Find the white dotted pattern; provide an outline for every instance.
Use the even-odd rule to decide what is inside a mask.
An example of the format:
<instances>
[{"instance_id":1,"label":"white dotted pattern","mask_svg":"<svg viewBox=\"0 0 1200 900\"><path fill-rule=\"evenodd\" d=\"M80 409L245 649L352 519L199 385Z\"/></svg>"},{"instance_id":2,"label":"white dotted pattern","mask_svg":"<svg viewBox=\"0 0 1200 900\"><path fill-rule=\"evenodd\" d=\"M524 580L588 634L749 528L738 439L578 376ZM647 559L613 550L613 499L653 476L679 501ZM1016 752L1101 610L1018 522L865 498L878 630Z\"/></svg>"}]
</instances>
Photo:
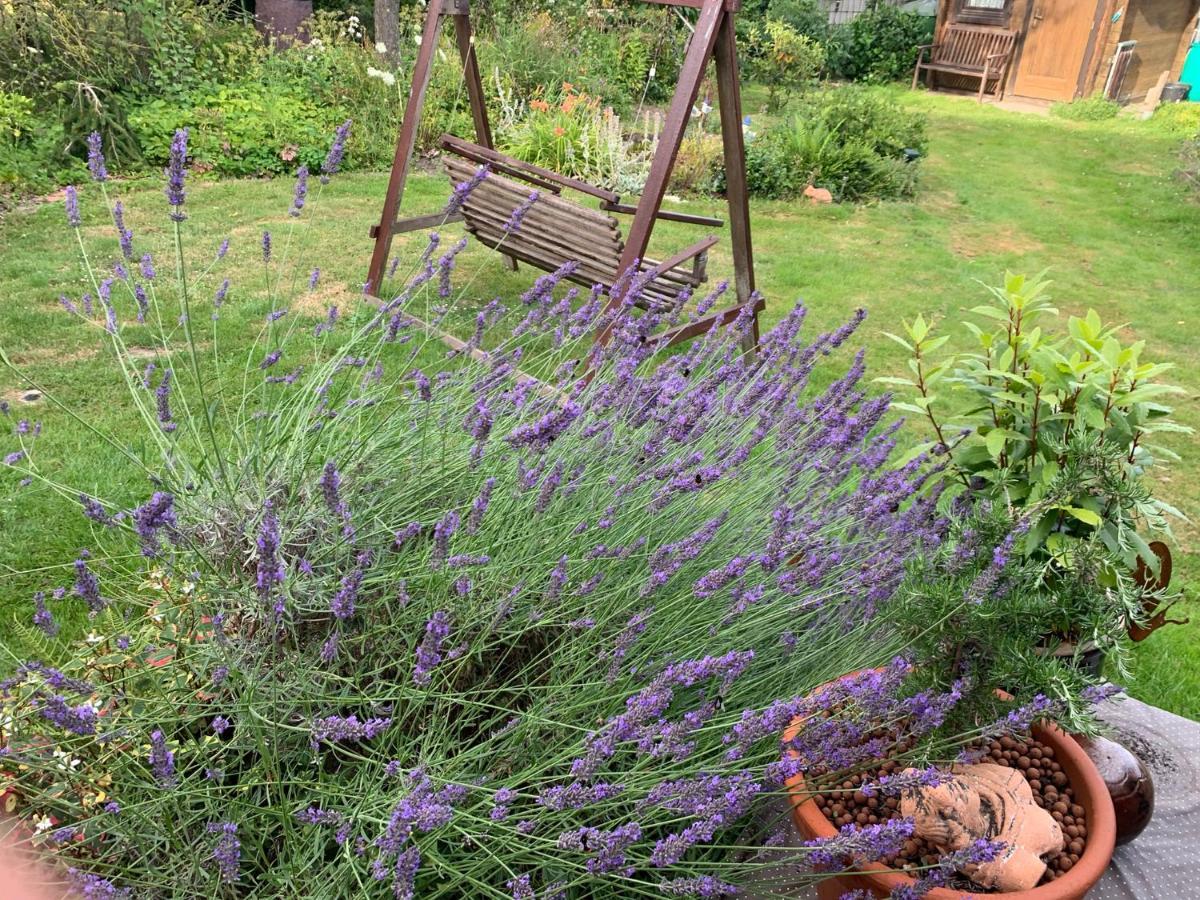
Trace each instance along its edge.
<instances>
[{"instance_id":1,"label":"white dotted pattern","mask_svg":"<svg viewBox=\"0 0 1200 900\"><path fill-rule=\"evenodd\" d=\"M1111 728L1109 736L1137 754L1151 771L1155 792L1155 810L1149 826L1131 843L1117 847L1111 865L1096 886L1087 894L1088 900L1200 900L1200 752L1200 722L1193 721L1123 696L1104 703L1099 715ZM754 900L785 896L797 900L816 900L816 888L799 889L786 887L787 878L782 867L765 870L742 894ZM761 813L765 820L773 821L788 814L785 802L777 801ZM801 840L788 819L787 846L796 846ZM769 852L758 857L765 862L770 860Z\"/></svg>"},{"instance_id":2,"label":"white dotted pattern","mask_svg":"<svg viewBox=\"0 0 1200 900\"><path fill-rule=\"evenodd\" d=\"M1111 737L1137 754L1151 771L1155 792L1155 809L1150 824L1133 842L1117 847L1109 869L1088 896L1090 900L1200 900L1200 873L1195 865L1200 852L1200 724L1127 697L1105 703L1100 715L1112 728Z\"/></svg>"}]
</instances>

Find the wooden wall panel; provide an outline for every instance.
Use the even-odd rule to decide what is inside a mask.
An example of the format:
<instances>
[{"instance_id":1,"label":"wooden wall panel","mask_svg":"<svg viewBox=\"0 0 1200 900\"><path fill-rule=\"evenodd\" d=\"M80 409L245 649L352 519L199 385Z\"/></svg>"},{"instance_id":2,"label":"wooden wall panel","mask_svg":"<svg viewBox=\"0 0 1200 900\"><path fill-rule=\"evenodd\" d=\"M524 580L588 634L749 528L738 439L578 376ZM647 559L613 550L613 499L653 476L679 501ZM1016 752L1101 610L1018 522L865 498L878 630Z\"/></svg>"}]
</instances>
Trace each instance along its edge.
<instances>
[{"instance_id":1,"label":"wooden wall panel","mask_svg":"<svg viewBox=\"0 0 1200 900\"><path fill-rule=\"evenodd\" d=\"M1162 72L1170 69L1172 81L1178 76L1177 60L1181 53L1180 47L1190 36L1199 5L1197 0L1130 0L1125 11L1124 39L1138 41L1132 61L1126 75L1122 93L1136 101L1141 100L1156 83Z\"/></svg>"}]
</instances>

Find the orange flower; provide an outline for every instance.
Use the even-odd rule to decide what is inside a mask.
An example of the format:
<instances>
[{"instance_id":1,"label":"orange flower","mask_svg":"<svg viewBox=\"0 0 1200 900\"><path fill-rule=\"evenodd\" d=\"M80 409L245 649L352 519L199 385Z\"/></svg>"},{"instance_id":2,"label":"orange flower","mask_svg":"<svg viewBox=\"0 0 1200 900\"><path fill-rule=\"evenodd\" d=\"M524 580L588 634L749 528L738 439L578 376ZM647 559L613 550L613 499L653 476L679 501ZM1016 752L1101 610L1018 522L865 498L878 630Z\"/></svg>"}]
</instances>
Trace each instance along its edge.
<instances>
[{"instance_id":1,"label":"orange flower","mask_svg":"<svg viewBox=\"0 0 1200 900\"><path fill-rule=\"evenodd\" d=\"M536 99L530 102L530 108L538 112L548 112L550 107L546 101L540 99Z\"/></svg>"},{"instance_id":2,"label":"orange flower","mask_svg":"<svg viewBox=\"0 0 1200 900\"><path fill-rule=\"evenodd\" d=\"M559 127L555 127L554 132L555 137L561 137L565 134L565 130L560 126Z\"/></svg>"}]
</instances>

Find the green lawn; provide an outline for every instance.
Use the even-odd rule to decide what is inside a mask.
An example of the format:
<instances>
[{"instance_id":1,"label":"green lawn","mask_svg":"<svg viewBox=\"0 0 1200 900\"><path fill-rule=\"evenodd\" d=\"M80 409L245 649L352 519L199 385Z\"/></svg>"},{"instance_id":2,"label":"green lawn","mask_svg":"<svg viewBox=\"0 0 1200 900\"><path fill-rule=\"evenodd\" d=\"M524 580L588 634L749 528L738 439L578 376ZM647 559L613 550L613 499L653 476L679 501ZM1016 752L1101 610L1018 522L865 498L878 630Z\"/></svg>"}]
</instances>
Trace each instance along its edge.
<instances>
[{"instance_id":1,"label":"green lawn","mask_svg":"<svg viewBox=\"0 0 1200 900\"><path fill-rule=\"evenodd\" d=\"M1005 112L954 99L900 93L900 101L924 108L930 116L930 148L917 201L864 207L811 207L802 203L756 203L752 209L758 284L768 299L767 325L799 298L810 305L812 328L833 326L861 305L871 313L862 333L877 375L900 368L900 351L880 335L921 310L954 321L982 295L977 279L994 283L1006 268L1030 273L1049 268L1058 305L1067 314L1093 306L1108 319L1129 322L1129 332L1147 340L1149 353L1177 364L1176 380L1188 390L1178 403L1181 421L1200 427L1198 352L1200 255L1190 243L1200 232L1200 208L1171 177L1177 141L1135 122L1079 123ZM60 203L10 215L0 228L0 345L39 382L115 434L129 434L133 417L92 330L65 315L56 302L60 292L77 297L85 288ZM225 359L241 367L271 301L256 288L260 231L286 228L290 184L264 181L193 182L189 189L189 252L206 261L224 236L234 239L230 257L248 281L235 286L220 326ZM35 487L19 489L11 473L0 472L0 517L0 630L29 617L33 590L65 582L73 552L90 542L91 532L73 504ZM321 266L326 285L360 284L370 250L366 229L378 216L386 174L343 175L329 187L304 257ZM1159 633L1140 646L1133 694L1185 715L1200 718L1200 623ZM102 445L45 402L25 409L21 413L46 424L39 451L66 483L101 488L106 497L134 497L141 486ZM118 187L140 245L158 246L167 238L159 183L129 182ZM505 273L493 254L472 247L459 266L481 297L513 296L529 283L531 272ZM1160 479L1160 491L1195 521L1200 514L1200 464L1182 440L1174 447L1186 460ZM1180 609L1200 613L1199 537L1193 524L1178 526L1176 580L1189 598ZM448 184L430 174L411 179L405 209L431 212L443 201ZM695 229L678 225L659 229L655 245L660 251L696 240ZM93 195L85 191L85 236L109 239ZM719 201L702 200L672 204L699 212L719 211ZM0 370L0 396L13 401L18 383ZM710 262L710 273L728 272L729 258L719 247ZM13 652L23 652L16 637L6 639Z\"/></svg>"}]
</instances>

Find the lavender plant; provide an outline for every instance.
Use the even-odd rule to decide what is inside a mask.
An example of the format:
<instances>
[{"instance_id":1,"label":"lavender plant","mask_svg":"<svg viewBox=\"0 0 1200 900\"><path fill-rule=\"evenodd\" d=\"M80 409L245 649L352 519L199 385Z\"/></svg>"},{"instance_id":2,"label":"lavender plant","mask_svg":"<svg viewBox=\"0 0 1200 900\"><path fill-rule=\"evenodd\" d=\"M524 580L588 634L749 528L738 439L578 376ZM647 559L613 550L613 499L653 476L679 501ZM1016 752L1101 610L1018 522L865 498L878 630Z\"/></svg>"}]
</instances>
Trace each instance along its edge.
<instances>
[{"instance_id":1,"label":"lavender plant","mask_svg":"<svg viewBox=\"0 0 1200 900\"><path fill-rule=\"evenodd\" d=\"M102 264L81 239L79 205L107 199L104 177L83 194L69 190L67 217L92 289L63 307L95 326L144 429L140 446L105 433L72 410L76 423L146 476L146 501L133 507L64 485L40 458L33 429L17 425L6 465L79 503L96 539L45 588L34 617L60 667L24 660L0 686L0 790L15 789L37 842L89 896L252 896L539 897L727 896L777 862L747 848L772 843L779 816L762 815L794 766L799 739L782 756L779 736L792 717L841 695L809 695L830 678L891 659L896 639L876 624L914 554L937 545L947 525L921 490L930 474L920 460L889 468L895 428L879 426L889 401L865 393L861 352L839 377L813 376L863 319L805 341L801 306L786 315L749 357L739 349L749 320L711 331L675 356L656 352L653 330L712 305L724 286L691 309L639 311L640 281L631 275L611 294L561 289L568 267L541 278L521 298L478 306L451 278L462 246L431 233L426 249L364 301L307 321L298 300L319 282L320 270L302 264L306 227L341 159L346 123L315 181L302 174L285 231L263 238L260 277L272 302L253 355L232 373L211 323L238 294L222 248L201 272L188 269L187 132L176 134L165 181L172 248L156 255L124 226L120 204L110 206L122 257ZM850 835L789 850L783 893L834 861L883 856L902 828ZM92 635L66 647L54 636L56 608L86 604ZM450 353L430 330L465 318L475 330ZM150 362L132 353L125 339L137 328L158 347ZM892 718L912 719L912 701L896 690Z\"/></svg>"}]
</instances>

